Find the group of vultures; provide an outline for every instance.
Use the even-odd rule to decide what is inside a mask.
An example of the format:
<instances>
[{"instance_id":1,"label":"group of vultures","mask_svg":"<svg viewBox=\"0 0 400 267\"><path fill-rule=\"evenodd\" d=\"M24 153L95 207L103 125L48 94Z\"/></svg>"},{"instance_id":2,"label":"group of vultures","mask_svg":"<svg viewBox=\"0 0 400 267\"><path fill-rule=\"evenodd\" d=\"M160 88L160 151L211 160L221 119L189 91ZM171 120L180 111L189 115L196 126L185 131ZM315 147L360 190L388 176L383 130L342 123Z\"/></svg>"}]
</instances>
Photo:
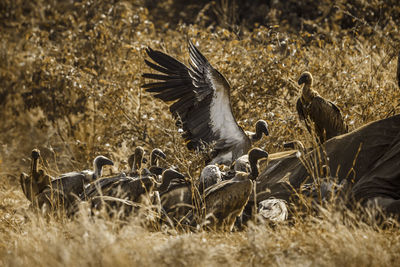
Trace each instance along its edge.
<instances>
[{"instance_id":1,"label":"group of vultures","mask_svg":"<svg viewBox=\"0 0 400 267\"><path fill-rule=\"evenodd\" d=\"M213 148L199 177L191 179L167 164L167 157L159 147L152 150L148 159L144 149L138 145L128 160L130 169L117 174L102 176L103 165L113 165L113 161L103 156L97 156L93 163L93 169L63 174L56 178L49 176L41 166L40 150L32 150L32 166L29 174L21 173L20 182L25 196L32 202L32 206L46 213L62 213L73 218L80 210L84 202L93 216L102 212L108 216L123 219L133 215L146 214L160 225L193 229L219 229L229 231L243 227L251 218L259 218L270 223L290 220L302 199L311 200L304 203L317 207L333 200L350 209L357 207L373 207L380 210L385 214L397 218L400 213L400 114L367 124L349 133L339 108L332 102L323 98L313 87L313 78L310 72L304 72L297 81L303 90L296 104L298 114L315 141L315 146L307 148L298 139L287 143L284 151L272 154L252 146L254 142L269 134L267 122L257 120L254 133L245 130L239 126L232 112L230 101L230 87L224 76L213 67L190 40L188 44L190 59L188 67L167 54L150 48L146 50L149 60L144 61L156 73L144 73L143 77L152 81L141 86L156 98L170 104L169 108L183 132L188 149L198 151L208 147ZM400 59L399 55L397 77L400 88Z\"/></svg>"}]
</instances>

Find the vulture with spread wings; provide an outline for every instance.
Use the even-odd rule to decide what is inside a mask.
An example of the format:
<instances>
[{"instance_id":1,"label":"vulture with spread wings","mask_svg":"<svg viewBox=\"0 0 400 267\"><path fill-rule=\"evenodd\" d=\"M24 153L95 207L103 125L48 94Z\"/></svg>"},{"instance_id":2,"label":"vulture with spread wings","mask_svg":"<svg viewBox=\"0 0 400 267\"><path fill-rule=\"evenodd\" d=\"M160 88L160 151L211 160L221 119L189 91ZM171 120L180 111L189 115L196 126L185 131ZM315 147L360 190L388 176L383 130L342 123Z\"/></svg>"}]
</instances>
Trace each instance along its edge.
<instances>
[{"instance_id":1,"label":"vulture with spread wings","mask_svg":"<svg viewBox=\"0 0 400 267\"><path fill-rule=\"evenodd\" d=\"M230 87L223 75L216 70L193 44L189 40L190 65L188 67L165 53L148 48L146 52L155 63L145 60L147 65L162 74L144 73L142 77L157 80L156 82L148 83L143 85L147 92L154 93L154 97L158 98L166 102L174 102L170 106L171 112L181 125L184 131L183 135L189 149L201 149L203 144L215 144L214 149L211 154L211 163L229 164L239 157L247 153L251 147L252 142L259 140L263 133L268 136L268 127L266 122L262 120L256 122L256 133L245 132L238 124L232 112L230 101Z\"/></svg>"}]
</instances>

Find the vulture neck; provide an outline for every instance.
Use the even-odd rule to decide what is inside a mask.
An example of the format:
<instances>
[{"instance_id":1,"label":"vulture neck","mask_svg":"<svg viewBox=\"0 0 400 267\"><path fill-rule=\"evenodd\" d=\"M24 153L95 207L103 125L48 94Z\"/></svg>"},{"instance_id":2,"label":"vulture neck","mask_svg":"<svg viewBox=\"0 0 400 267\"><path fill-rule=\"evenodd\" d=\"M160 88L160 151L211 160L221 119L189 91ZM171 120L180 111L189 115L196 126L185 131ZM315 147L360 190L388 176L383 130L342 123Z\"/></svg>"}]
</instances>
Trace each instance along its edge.
<instances>
[{"instance_id":1,"label":"vulture neck","mask_svg":"<svg viewBox=\"0 0 400 267\"><path fill-rule=\"evenodd\" d=\"M307 103L311 101L316 96L318 96L318 93L314 90L312 88L312 83L311 81L307 81L306 83L305 81L302 91L302 96L303 100Z\"/></svg>"},{"instance_id":2,"label":"vulture neck","mask_svg":"<svg viewBox=\"0 0 400 267\"><path fill-rule=\"evenodd\" d=\"M151 155L150 162L150 166L158 166L158 157L152 154Z\"/></svg>"},{"instance_id":3,"label":"vulture neck","mask_svg":"<svg viewBox=\"0 0 400 267\"><path fill-rule=\"evenodd\" d=\"M37 174L38 172L38 158L33 158L31 169L31 174L32 176Z\"/></svg>"},{"instance_id":4,"label":"vulture neck","mask_svg":"<svg viewBox=\"0 0 400 267\"><path fill-rule=\"evenodd\" d=\"M251 134L250 138L252 142L255 142L260 140L262 136L262 131L260 129L256 129L256 132L252 134Z\"/></svg>"},{"instance_id":5,"label":"vulture neck","mask_svg":"<svg viewBox=\"0 0 400 267\"><path fill-rule=\"evenodd\" d=\"M96 164L95 162L94 167L93 179L97 179L97 178L101 177L102 171L102 167L99 167L98 164Z\"/></svg>"},{"instance_id":6,"label":"vulture neck","mask_svg":"<svg viewBox=\"0 0 400 267\"><path fill-rule=\"evenodd\" d=\"M251 160L249 161L250 165L250 176L253 178L251 179L256 179L258 177L259 173L257 164L257 160Z\"/></svg>"},{"instance_id":7,"label":"vulture neck","mask_svg":"<svg viewBox=\"0 0 400 267\"><path fill-rule=\"evenodd\" d=\"M134 160L132 168L131 172L132 171L133 173L137 172L141 169L141 165L143 157L141 156L136 156L136 154Z\"/></svg>"},{"instance_id":8,"label":"vulture neck","mask_svg":"<svg viewBox=\"0 0 400 267\"><path fill-rule=\"evenodd\" d=\"M162 193L167 190L168 187L173 177L163 177L161 184L158 184L158 190L161 194Z\"/></svg>"}]
</instances>

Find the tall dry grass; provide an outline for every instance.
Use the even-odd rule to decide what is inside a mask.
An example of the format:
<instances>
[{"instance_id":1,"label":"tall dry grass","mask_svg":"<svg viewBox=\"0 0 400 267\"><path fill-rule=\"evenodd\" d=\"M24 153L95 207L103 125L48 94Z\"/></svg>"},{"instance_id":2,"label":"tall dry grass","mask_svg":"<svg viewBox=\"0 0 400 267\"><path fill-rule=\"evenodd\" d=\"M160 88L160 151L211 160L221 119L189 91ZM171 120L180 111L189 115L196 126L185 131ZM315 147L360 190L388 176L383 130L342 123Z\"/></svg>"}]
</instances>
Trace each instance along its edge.
<instances>
[{"instance_id":1,"label":"tall dry grass","mask_svg":"<svg viewBox=\"0 0 400 267\"><path fill-rule=\"evenodd\" d=\"M45 218L31 210L17 182L20 172L29 170L31 149L38 146L45 160L44 165L52 175L89 167L95 155L103 154L113 159L116 165L105 173L115 172L127 167L124 161L136 145L143 145L147 151L155 147L161 147L167 154L165 165L174 165L191 177L197 177L203 164L200 156L187 150L165 105L140 89L142 71L148 71L143 61L147 45L164 51L187 63L187 37L191 38L208 59L230 82L233 111L240 124L247 129L252 129L257 119L263 118L270 124L270 136L256 144L272 153L281 150L283 141L298 139L312 145L312 140L295 113L295 102L300 92L296 82L302 71L308 70L314 75L315 87L321 95L335 102L342 110L351 130L371 121L399 113L400 90L396 85L396 57L399 47L399 4L395 1L337 1L333 6L329 0L318 4L311 1L275 1L269 5L256 0L251 7L243 1L218 1L214 4L191 1L70 1L16 1L1 2L0 96L1 107L0 166L0 266L85 265L234 265L372 265L393 266L399 264L399 231L396 225L383 228L371 221L361 222L357 213L343 213L329 208L322 213L296 217L293 223L280 225L252 224L243 232L226 233L208 232L183 233L170 229L152 231L146 228L134 217L123 227L115 221L91 217L84 213L75 220L64 218Z\"/></svg>"}]
</instances>

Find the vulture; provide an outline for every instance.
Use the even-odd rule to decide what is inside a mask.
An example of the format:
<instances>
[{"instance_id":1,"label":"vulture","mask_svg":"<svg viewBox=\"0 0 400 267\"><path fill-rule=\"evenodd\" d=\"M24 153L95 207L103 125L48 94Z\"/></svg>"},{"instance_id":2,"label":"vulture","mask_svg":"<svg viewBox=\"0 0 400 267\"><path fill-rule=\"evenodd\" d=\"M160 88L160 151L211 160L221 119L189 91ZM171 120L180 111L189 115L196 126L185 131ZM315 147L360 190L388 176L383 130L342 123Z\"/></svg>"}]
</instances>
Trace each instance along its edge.
<instances>
[{"instance_id":1,"label":"vulture","mask_svg":"<svg viewBox=\"0 0 400 267\"><path fill-rule=\"evenodd\" d=\"M90 201L93 209L99 210L106 204L105 206L109 212L114 211L119 212L122 207L124 210L124 215L129 215L134 207L144 203L152 197L154 189L162 192L167 190L171 180L178 175L172 170L165 170L162 174L161 183L156 182L156 174L151 173L149 170L142 169L141 164L143 160L144 151L142 147L138 146L135 150L134 155L134 159L132 165L132 169L128 176L124 173L116 176L103 178L93 182L86 186L84 192L80 195L80 199ZM153 163L157 166L157 159L154 157L163 157L164 154L159 149L153 152Z\"/></svg>"},{"instance_id":2,"label":"vulture","mask_svg":"<svg viewBox=\"0 0 400 267\"><path fill-rule=\"evenodd\" d=\"M250 175L252 180L255 180L258 176L258 169L257 165L259 160L265 158L263 159L268 159L268 153L265 151L261 149L257 148L252 148L247 155L244 155L239 158L234 162L233 167L234 171L237 172L246 172Z\"/></svg>"},{"instance_id":3,"label":"vulture","mask_svg":"<svg viewBox=\"0 0 400 267\"><path fill-rule=\"evenodd\" d=\"M164 183L169 187L164 187L159 189L160 199L162 208L165 216L163 216L170 225L174 225L181 226L184 224L186 225L190 223L189 213L193 210L193 196L192 185L190 181L186 179L184 175L178 172L174 171L176 173L170 173L174 178L169 181L169 183Z\"/></svg>"},{"instance_id":4,"label":"vulture","mask_svg":"<svg viewBox=\"0 0 400 267\"><path fill-rule=\"evenodd\" d=\"M209 164L224 164L229 165L239 157L247 153L253 142L261 139L263 133L268 136L268 124L262 120L257 120L255 133L246 132L239 126L232 112L230 100L230 87L224 76L214 68L189 39L188 45L190 58L189 67L164 53L150 48L146 49L147 54L155 63L145 60L146 65L160 73L144 73L142 77L155 80L142 86L147 92L153 93L154 97L171 104L169 109L177 121L177 125L183 129L183 136L190 150L203 149L205 145L214 145Z\"/></svg>"},{"instance_id":5,"label":"vulture","mask_svg":"<svg viewBox=\"0 0 400 267\"><path fill-rule=\"evenodd\" d=\"M33 202L37 194L39 194L45 187L51 183L52 178L46 174L44 170L38 168L38 161L40 157L40 151L37 149L33 149L31 153L32 160L31 165L30 175L23 173L21 173L20 180L21 187L23 192L29 201Z\"/></svg>"},{"instance_id":6,"label":"vulture","mask_svg":"<svg viewBox=\"0 0 400 267\"><path fill-rule=\"evenodd\" d=\"M137 146L134 151L134 152L128 159L128 165L129 165L131 169L127 172L127 175L133 177L139 175L142 170L142 164L145 159L144 158L144 150L141 146Z\"/></svg>"},{"instance_id":7,"label":"vulture","mask_svg":"<svg viewBox=\"0 0 400 267\"><path fill-rule=\"evenodd\" d=\"M263 150L256 148L252 148L248 154L250 165L250 173L238 171L235 174L234 178L217 183L207 188L204 193L205 214L207 222L207 227L231 231L232 230L237 217L240 216L248 201L253 188L253 181L258 177L258 170L257 163L259 159L268 158L268 153Z\"/></svg>"},{"instance_id":8,"label":"vulture","mask_svg":"<svg viewBox=\"0 0 400 267\"><path fill-rule=\"evenodd\" d=\"M322 143L334 137L348 132L348 128L343 119L340 109L333 103L320 96L318 92L312 89L313 82L313 78L310 72L303 72L297 83L300 85L304 84L301 97L297 100L296 107L300 119L304 121L309 132L312 133L312 124L314 124L318 143Z\"/></svg>"},{"instance_id":9,"label":"vulture","mask_svg":"<svg viewBox=\"0 0 400 267\"><path fill-rule=\"evenodd\" d=\"M38 207L43 208L45 205L52 210L62 207L68 212L78 198L79 195L83 192L85 185L101 177L103 165L113 165L113 162L109 159L103 156L97 156L93 162L93 170L85 170L78 172L71 172L63 174L53 180L37 195L36 199Z\"/></svg>"},{"instance_id":10,"label":"vulture","mask_svg":"<svg viewBox=\"0 0 400 267\"><path fill-rule=\"evenodd\" d=\"M166 169L161 167L158 166L159 160L160 159L166 159L166 155L163 152L163 151L157 148L153 149L150 155L150 164L149 168L143 168L142 170L142 163L146 163L147 161L148 160L144 158L144 150L141 146L137 146L133 154L129 156L128 160L128 164L131 168L130 170L126 172L128 176L135 176L139 174L139 172L143 175L148 175L153 174L151 175L161 176L162 172ZM136 161L135 161L135 158L142 158L142 162Z\"/></svg>"}]
</instances>

